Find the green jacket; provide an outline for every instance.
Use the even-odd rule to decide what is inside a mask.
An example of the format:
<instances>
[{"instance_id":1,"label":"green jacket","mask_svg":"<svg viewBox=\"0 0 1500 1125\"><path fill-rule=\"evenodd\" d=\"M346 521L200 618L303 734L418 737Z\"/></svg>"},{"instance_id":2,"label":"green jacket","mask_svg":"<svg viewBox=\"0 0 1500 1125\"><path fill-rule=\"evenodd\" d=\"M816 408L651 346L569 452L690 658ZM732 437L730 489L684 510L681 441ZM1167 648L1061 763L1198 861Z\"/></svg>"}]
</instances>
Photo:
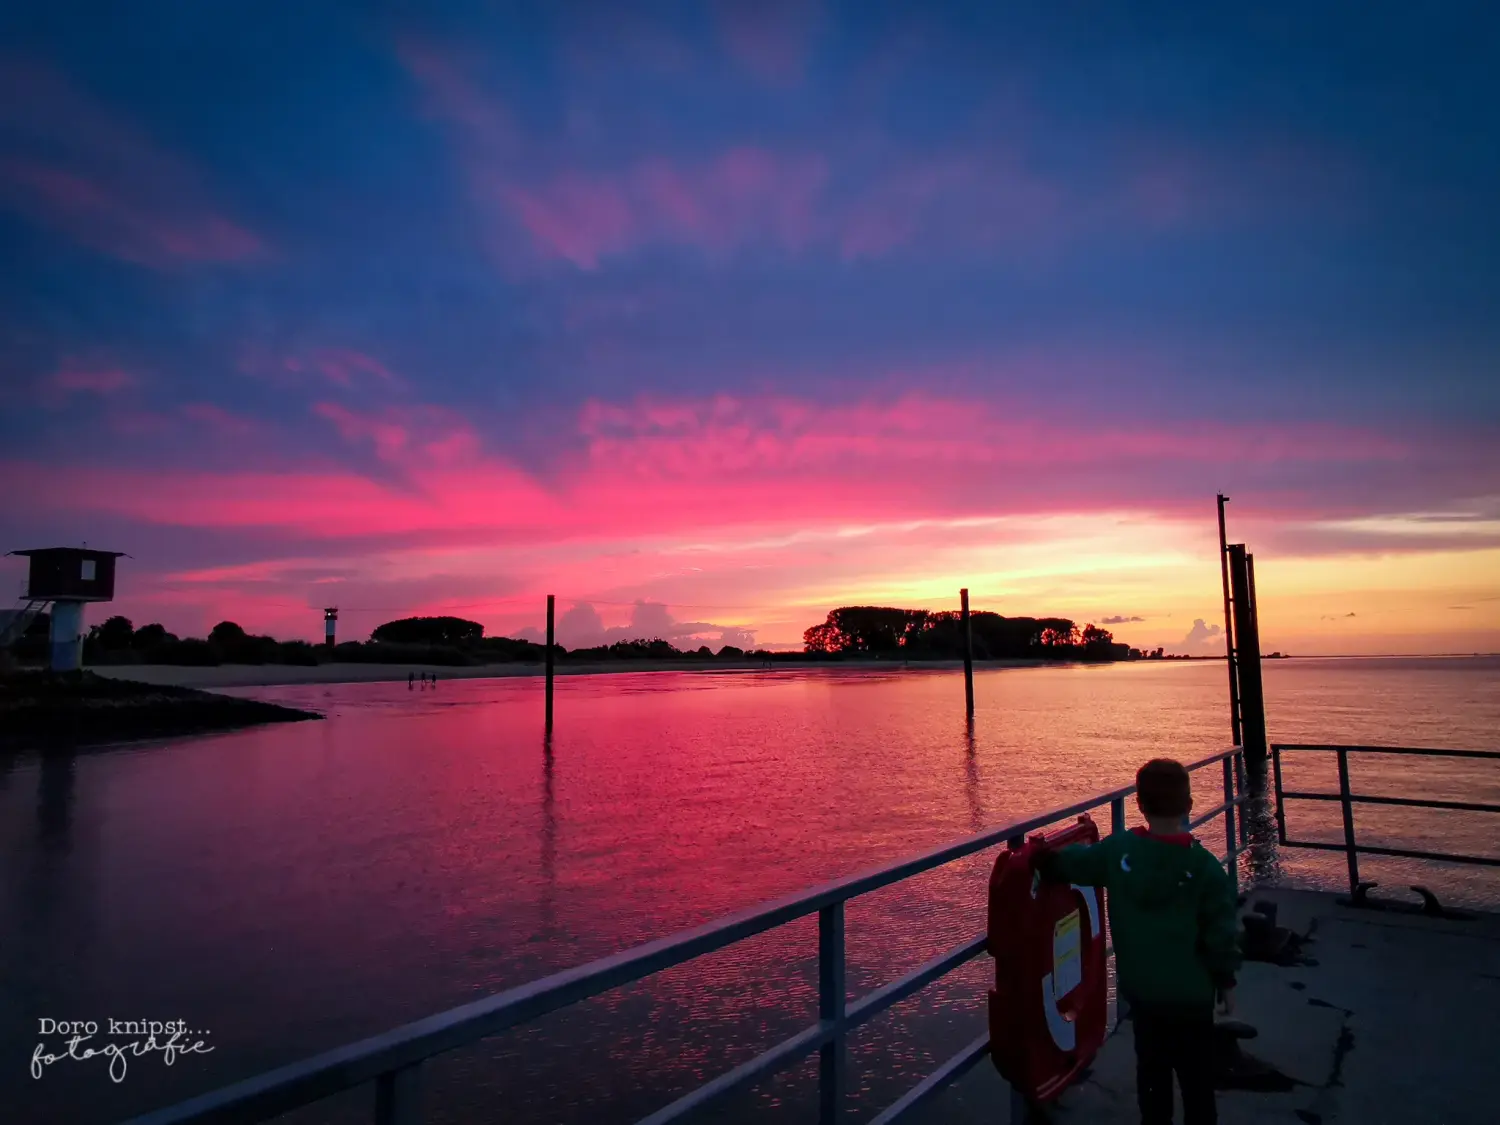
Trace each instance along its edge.
<instances>
[{"instance_id":1,"label":"green jacket","mask_svg":"<svg viewBox=\"0 0 1500 1125\"><path fill-rule=\"evenodd\" d=\"M1074 846L1042 854L1037 869L1047 880L1105 888L1120 990L1125 998L1139 1002L1213 1003L1216 991L1233 986L1240 962L1237 903L1232 884L1217 859L1189 836L1159 837L1136 831L1108 836L1095 845Z\"/></svg>"}]
</instances>

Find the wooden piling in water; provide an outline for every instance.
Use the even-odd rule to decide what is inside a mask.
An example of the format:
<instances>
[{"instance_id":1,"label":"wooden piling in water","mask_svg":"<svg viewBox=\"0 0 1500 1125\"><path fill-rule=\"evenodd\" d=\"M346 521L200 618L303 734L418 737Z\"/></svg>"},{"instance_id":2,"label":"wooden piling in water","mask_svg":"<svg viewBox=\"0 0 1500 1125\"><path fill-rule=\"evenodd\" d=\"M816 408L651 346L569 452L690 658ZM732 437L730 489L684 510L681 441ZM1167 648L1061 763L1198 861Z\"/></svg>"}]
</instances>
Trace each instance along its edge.
<instances>
[{"instance_id":1,"label":"wooden piling in water","mask_svg":"<svg viewBox=\"0 0 1500 1125\"><path fill-rule=\"evenodd\" d=\"M1240 713L1240 728L1247 766L1257 770L1264 766L1268 755L1257 608L1254 586L1253 556L1247 553L1244 544L1230 544L1228 548L1228 563L1232 592L1235 644L1234 651Z\"/></svg>"},{"instance_id":2,"label":"wooden piling in water","mask_svg":"<svg viewBox=\"0 0 1500 1125\"><path fill-rule=\"evenodd\" d=\"M964 670L966 709L966 717L972 721L974 714L973 671L972 656L972 636L970 623L969 592L966 588L960 590L961 608L961 620L964 638Z\"/></svg>"},{"instance_id":3,"label":"wooden piling in water","mask_svg":"<svg viewBox=\"0 0 1500 1125\"><path fill-rule=\"evenodd\" d=\"M546 625L545 676L545 731L550 737L553 727L554 703L554 653L555 595L548 594L547 599Z\"/></svg>"},{"instance_id":4,"label":"wooden piling in water","mask_svg":"<svg viewBox=\"0 0 1500 1125\"><path fill-rule=\"evenodd\" d=\"M1225 505L1230 499L1223 494L1217 495L1219 543L1225 624L1224 622L1232 736L1232 745L1242 745L1242 736L1235 648L1235 630L1232 612L1231 593L1225 514Z\"/></svg>"}]
</instances>

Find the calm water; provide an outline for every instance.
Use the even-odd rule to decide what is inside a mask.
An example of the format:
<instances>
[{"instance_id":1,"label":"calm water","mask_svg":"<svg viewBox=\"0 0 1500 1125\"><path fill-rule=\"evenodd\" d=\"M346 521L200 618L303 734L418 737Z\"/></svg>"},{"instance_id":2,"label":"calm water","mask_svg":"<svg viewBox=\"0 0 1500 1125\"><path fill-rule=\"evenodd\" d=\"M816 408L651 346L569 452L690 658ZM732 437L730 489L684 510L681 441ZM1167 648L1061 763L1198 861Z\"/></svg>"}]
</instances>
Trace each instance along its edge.
<instances>
[{"instance_id":1,"label":"calm water","mask_svg":"<svg viewBox=\"0 0 1500 1125\"><path fill-rule=\"evenodd\" d=\"M949 672L658 674L561 679L556 728L550 752L543 746L539 681L450 681L424 693L401 684L292 687L246 693L324 710L329 720L50 759L0 759L0 1099L5 1121L106 1123L754 903L1117 786L1149 755L1202 756L1228 743L1223 665L1183 664L980 671L973 739L963 724L961 675ZM815 923L803 922L447 1057L429 1070L435 1120L569 1122L631 1120L802 1025L815 1011ZM1500 748L1500 659L1275 661L1265 668L1272 739ZM850 904L850 989L860 993L981 931L985 856ZM888 1101L978 1032L986 966L980 961L858 1033L853 1041L851 1110ZM59 1063L34 1082L27 1073L41 1018L177 1020L210 1032L214 1051L163 1067L159 1057L133 1061L123 1082L111 1084L100 1061ZM1361 759L1353 769L1358 790L1500 800L1500 771ZM1489 851L1495 828L1478 816L1361 812L1361 833L1447 849ZM804 1117L814 1092L805 1067L730 1103L720 1117ZM1420 872L1367 862L1369 876L1393 885L1424 880L1466 901L1500 898L1498 884L1468 868ZM1343 859L1296 852L1260 861L1277 878L1336 887ZM1293 836L1333 837L1337 808L1303 803L1291 810ZM1336 786L1331 762L1292 763L1287 784L1308 789ZM343 1120L368 1106L365 1094L335 1100L296 1121ZM1223 847L1217 823L1204 838Z\"/></svg>"}]
</instances>

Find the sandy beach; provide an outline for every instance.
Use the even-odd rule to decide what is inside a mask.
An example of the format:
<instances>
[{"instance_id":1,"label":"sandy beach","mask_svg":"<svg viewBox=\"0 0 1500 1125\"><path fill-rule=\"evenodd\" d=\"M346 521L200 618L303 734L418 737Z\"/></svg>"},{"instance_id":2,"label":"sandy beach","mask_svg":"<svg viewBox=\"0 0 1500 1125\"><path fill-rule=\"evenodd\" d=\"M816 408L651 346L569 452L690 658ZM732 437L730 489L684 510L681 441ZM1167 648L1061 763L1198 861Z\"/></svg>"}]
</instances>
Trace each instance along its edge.
<instances>
[{"instance_id":1,"label":"sandy beach","mask_svg":"<svg viewBox=\"0 0 1500 1125\"><path fill-rule=\"evenodd\" d=\"M107 665L90 667L100 676L156 685L194 687L202 689L327 683L405 682L411 673L436 675L439 680L542 676L542 664L508 663L471 666L450 666L356 663L330 663L313 666L279 665L223 665L203 667L163 665ZM909 667L901 661L779 661L769 666L759 661L651 661L556 665L557 676L661 672L665 671L707 673L831 669L841 671L896 671ZM924 661L910 665L910 670L949 670L962 668L962 661ZM1005 661L975 662L976 668L1027 667L1041 662Z\"/></svg>"}]
</instances>

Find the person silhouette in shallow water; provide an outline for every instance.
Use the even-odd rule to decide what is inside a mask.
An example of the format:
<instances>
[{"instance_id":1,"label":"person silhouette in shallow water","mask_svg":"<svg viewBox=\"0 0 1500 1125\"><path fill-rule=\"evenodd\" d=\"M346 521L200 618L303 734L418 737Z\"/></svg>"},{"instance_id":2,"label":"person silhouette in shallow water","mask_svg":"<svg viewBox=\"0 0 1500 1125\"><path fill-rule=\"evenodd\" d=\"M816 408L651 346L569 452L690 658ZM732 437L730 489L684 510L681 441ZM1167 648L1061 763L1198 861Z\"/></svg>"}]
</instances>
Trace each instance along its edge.
<instances>
[{"instance_id":1,"label":"person silhouette in shallow water","mask_svg":"<svg viewBox=\"0 0 1500 1125\"><path fill-rule=\"evenodd\" d=\"M1128 1004L1137 1054L1137 1093L1142 1125L1171 1125L1173 1118L1173 1074L1181 1090L1184 1125L1213 1125L1217 1122L1212 1049L1215 999L1220 1001L1226 1014L1232 1013L1236 972L1241 962L1235 889L1216 858L1183 829L1192 806L1190 775L1180 763L1166 758L1148 761L1137 773L1137 804L1148 824L1088 846L1075 846L1042 853L1036 867L1043 879L1105 888L1121 996Z\"/></svg>"}]
</instances>

